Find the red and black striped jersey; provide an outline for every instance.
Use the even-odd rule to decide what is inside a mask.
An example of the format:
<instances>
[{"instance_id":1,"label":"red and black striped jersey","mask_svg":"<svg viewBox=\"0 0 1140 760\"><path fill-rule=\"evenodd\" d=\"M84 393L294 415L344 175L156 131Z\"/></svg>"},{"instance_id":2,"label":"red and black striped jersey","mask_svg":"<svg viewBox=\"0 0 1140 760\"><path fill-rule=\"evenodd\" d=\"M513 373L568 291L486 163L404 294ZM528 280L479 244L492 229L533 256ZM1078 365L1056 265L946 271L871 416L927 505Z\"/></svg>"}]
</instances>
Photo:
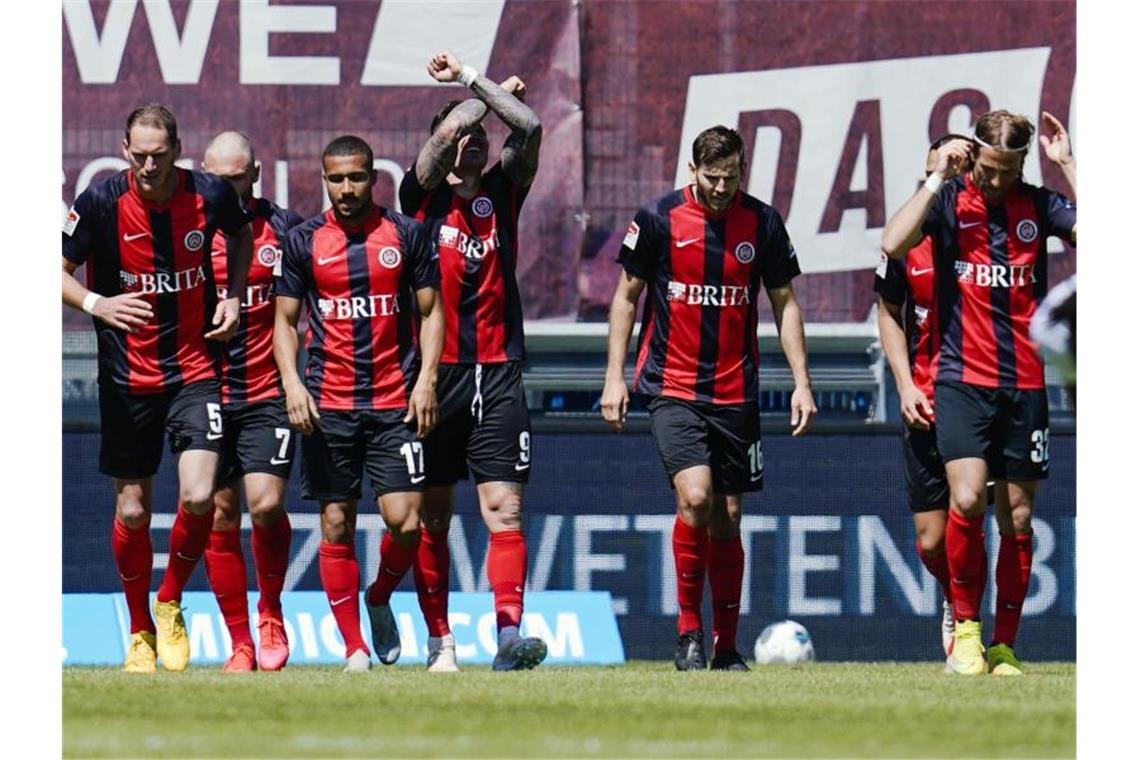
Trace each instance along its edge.
<instances>
[{"instance_id":1,"label":"red and black striped jersey","mask_svg":"<svg viewBox=\"0 0 1140 760\"><path fill-rule=\"evenodd\" d=\"M104 297L130 293L149 302L155 314L151 321L130 334L94 319L98 342L99 382L115 384L134 394L159 393L182 384L218 377L217 350L203 337L212 327L217 295L210 261L210 241L217 229L233 234L248 222L234 189L226 181L209 174L177 168L177 189L163 205L151 203L137 193L133 176L127 169L86 189L76 200L63 223L63 256L77 265L86 263L88 288Z\"/></svg>"},{"instance_id":2,"label":"red and black striped jersey","mask_svg":"<svg viewBox=\"0 0 1140 760\"><path fill-rule=\"evenodd\" d=\"M801 271L781 217L771 206L740 192L722 215L706 211L693 196L692 186L673 192L639 210L628 229L618 260L629 274L648 282L632 390L639 393L721 404L758 402L757 300L761 285L770 290L787 286Z\"/></svg>"},{"instance_id":3,"label":"red and black striped jersey","mask_svg":"<svg viewBox=\"0 0 1140 760\"><path fill-rule=\"evenodd\" d=\"M439 266L422 225L407 216L375 206L363 226L356 228L342 226L331 209L289 230L282 252L281 273L277 282L277 295L300 299L308 310L306 385L321 410L376 410L405 408L419 368L418 335L418 310L415 305L415 290L439 287Z\"/></svg>"},{"instance_id":4,"label":"red and black striped jersey","mask_svg":"<svg viewBox=\"0 0 1140 760\"><path fill-rule=\"evenodd\" d=\"M1045 369L1028 331L1032 316L1048 289L1046 239L1050 234L1069 240L1076 222L1076 205L1060 193L1024 183L1014 186L1000 203L988 206L980 190L968 175L947 182L939 192L924 223L923 232L933 237L938 311L937 380L954 380L989 388L1043 389Z\"/></svg>"},{"instance_id":5,"label":"red and black striped jersey","mask_svg":"<svg viewBox=\"0 0 1140 760\"><path fill-rule=\"evenodd\" d=\"M281 257L280 248L288 230L303 221L300 216L263 198L256 198L248 209L253 240L253 255L249 270L247 290L242 300L238 329L222 354L222 400L224 405L262 401L280 396L279 374L273 355L273 332L275 316L275 271ZM212 264L219 298L226 298L228 290L226 236L217 233L212 240Z\"/></svg>"},{"instance_id":6,"label":"red and black striped jersey","mask_svg":"<svg viewBox=\"0 0 1140 760\"><path fill-rule=\"evenodd\" d=\"M905 308L904 325L908 341L909 360L912 378L916 386L926 397L930 404L934 404L934 377L937 364L936 342L932 328L937 319L935 304L935 284L932 239L927 235L901 259L892 259L883 254L874 281L874 290L887 302Z\"/></svg>"},{"instance_id":7,"label":"red and black striped jersey","mask_svg":"<svg viewBox=\"0 0 1140 760\"><path fill-rule=\"evenodd\" d=\"M441 362L447 364L495 363L524 358L523 314L516 276L518 256L518 217L529 188L512 184L501 164L497 163L482 176L479 192L470 200L459 197L446 182L429 192L419 184L413 167L406 172L399 189L402 208L424 224L438 253L441 278L441 296L445 319L445 338Z\"/></svg>"}]
</instances>

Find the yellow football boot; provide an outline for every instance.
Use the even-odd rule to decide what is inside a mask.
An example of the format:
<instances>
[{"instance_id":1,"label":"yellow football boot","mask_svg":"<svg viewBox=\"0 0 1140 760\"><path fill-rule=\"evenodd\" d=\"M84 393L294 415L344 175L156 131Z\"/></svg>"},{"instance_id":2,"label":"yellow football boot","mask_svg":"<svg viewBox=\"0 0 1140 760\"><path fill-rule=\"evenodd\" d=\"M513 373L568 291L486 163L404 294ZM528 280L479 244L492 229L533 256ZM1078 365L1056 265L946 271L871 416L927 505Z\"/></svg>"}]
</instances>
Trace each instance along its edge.
<instances>
[{"instance_id":1,"label":"yellow football boot","mask_svg":"<svg viewBox=\"0 0 1140 760\"><path fill-rule=\"evenodd\" d=\"M140 631L133 634L123 667L123 672L134 673L152 673L156 671L156 651L155 634L147 631Z\"/></svg>"},{"instance_id":2,"label":"yellow football boot","mask_svg":"<svg viewBox=\"0 0 1140 760\"><path fill-rule=\"evenodd\" d=\"M171 671L182 671L187 667L190 657L190 645L179 601L163 602L155 599L153 607L157 630L157 653L165 669Z\"/></svg>"},{"instance_id":3,"label":"yellow football boot","mask_svg":"<svg viewBox=\"0 0 1140 760\"><path fill-rule=\"evenodd\" d=\"M1008 644L992 644L987 651L988 668L991 674L997 676L1023 676L1023 671L1020 661L1015 655L1013 650Z\"/></svg>"},{"instance_id":4,"label":"yellow football boot","mask_svg":"<svg viewBox=\"0 0 1140 760\"><path fill-rule=\"evenodd\" d=\"M980 621L968 620L956 621L953 648L947 660L948 670L958 675L980 675L987 672L987 665L985 657L985 649L982 643L982 633Z\"/></svg>"}]
</instances>

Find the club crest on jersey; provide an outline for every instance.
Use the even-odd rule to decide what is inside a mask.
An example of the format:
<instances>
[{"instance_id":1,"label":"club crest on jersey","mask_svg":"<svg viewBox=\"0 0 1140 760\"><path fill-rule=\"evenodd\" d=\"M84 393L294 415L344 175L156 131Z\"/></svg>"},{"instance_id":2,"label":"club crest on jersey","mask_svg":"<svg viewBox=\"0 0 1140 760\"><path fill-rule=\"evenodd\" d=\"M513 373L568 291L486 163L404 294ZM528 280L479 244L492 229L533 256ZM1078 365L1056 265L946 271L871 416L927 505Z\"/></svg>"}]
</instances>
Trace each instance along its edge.
<instances>
[{"instance_id":1,"label":"club crest on jersey","mask_svg":"<svg viewBox=\"0 0 1140 760\"><path fill-rule=\"evenodd\" d=\"M485 196L478 196L472 203L472 211L478 218L488 218L493 212L493 205L490 199Z\"/></svg>"},{"instance_id":2,"label":"club crest on jersey","mask_svg":"<svg viewBox=\"0 0 1140 760\"><path fill-rule=\"evenodd\" d=\"M192 251L197 251L201 249L205 241L205 237L202 231L198 230L192 230L184 236L184 245L187 250Z\"/></svg>"},{"instance_id":3,"label":"club crest on jersey","mask_svg":"<svg viewBox=\"0 0 1140 760\"><path fill-rule=\"evenodd\" d=\"M379 260L382 266L389 269L394 269L399 265L401 258L400 252L397 248L388 246L381 249L379 253Z\"/></svg>"},{"instance_id":4,"label":"club crest on jersey","mask_svg":"<svg viewBox=\"0 0 1140 760\"><path fill-rule=\"evenodd\" d=\"M258 250L257 257L260 264L267 267L275 267L277 263L279 254L278 250L273 245L264 245Z\"/></svg>"},{"instance_id":5,"label":"club crest on jersey","mask_svg":"<svg viewBox=\"0 0 1140 760\"><path fill-rule=\"evenodd\" d=\"M69 236L73 235L73 233L80 219L80 216L73 207L71 207L65 217L63 224L63 232Z\"/></svg>"},{"instance_id":6,"label":"club crest on jersey","mask_svg":"<svg viewBox=\"0 0 1140 760\"><path fill-rule=\"evenodd\" d=\"M1016 227L1016 235L1021 242L1029 243L1037 239L1038 233L1038 228L1036 224L1033 220L1025 219L1018 223Z\"/></svg>"},{"instance_id":7,"label":"club crest on jersey","mask_svg":"<svg viewBox=\"0 0 1140 760\"><path fill-rule=\"evenodd\" d=\"M748 242L742 242L735 249L734 254L739 263L744 264L750 263L755 257L756 252L754 246Z\"/></svg>"}]
</instances>

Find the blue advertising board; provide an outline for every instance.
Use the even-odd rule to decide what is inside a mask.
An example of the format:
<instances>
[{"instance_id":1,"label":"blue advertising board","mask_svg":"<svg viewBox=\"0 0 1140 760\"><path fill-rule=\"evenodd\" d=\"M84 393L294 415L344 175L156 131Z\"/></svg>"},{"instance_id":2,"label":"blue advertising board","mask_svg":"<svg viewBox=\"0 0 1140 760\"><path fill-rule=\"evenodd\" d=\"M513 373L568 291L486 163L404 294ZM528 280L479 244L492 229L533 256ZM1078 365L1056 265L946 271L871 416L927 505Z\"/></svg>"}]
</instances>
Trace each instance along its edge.
<instances>
[{"instance_id":1,"label":"blue advertising board","mask_svg":"<svg viewBox=\"0 0 1140 760\"><path fill-rule=\"evenodd\" d=\"M765 490L746 496L742 526L746 561L738 647L747 655L765 624L793 618L810 630L819 660L933 660L941 656L939 633L940 593L915 553L912 517L906 503L900 437L892 431L851 434L768 435L765 439ZM536 434L531 479L525 502L528 549L527 610L537 609L539 591L608 591L628 658L669 659L675 639L675 579L670 540L674 516L673 497L649 434ZM1039 489L1036 511L1034 564L1018 642L1018 653L1030 660L1075 658L1075 436L1056 434L1051 441L1050 477ZM70 432L63 437L64 484L63 589L64 593L108 593L121 591L109 547L113 497L109 481L97 472L98 435ZM456 514L450 535L452 600L464 593L486 594L486 534L471 484L456 487ZM318 572L319 516L314 503L301 500L295 471L287 499L294 532L292 557L286 577L286 591L320 591ZM167 536L177 495L173 459L167 454L154 484L155 587L166 564ZM365 583L375 576L383 527L375 507L365 501L357 521L356 549ZM996 561L998 532L991 516L985 529L991 563ZM190 579L189 591L208 591L203 567ZM984 609L992 616L992 566ZM247 561L249 589L256 588L251 561ZM410 573L399 590L413 591ZM249 520L242 531L248 555Z\"/></svg>"}]
</instances>

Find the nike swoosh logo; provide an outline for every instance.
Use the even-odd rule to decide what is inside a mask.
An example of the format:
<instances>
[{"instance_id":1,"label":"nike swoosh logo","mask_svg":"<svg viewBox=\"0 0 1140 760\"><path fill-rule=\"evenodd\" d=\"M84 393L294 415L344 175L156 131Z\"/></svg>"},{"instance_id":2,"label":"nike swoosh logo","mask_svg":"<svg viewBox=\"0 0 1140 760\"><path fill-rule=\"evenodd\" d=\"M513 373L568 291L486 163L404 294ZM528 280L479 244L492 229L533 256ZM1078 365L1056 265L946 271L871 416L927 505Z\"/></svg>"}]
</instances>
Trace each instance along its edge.
<instances>
[{"instance_id":1,"label":"nike swoosh logo","mask_svg":"<svg viewBox=\"0 0 1140 760\"><path fill-rule=\"evenodd\" d=\"M933 271L933 267L923 269L919 269L912 267L910 271L911 275L916 277L929 272Z\"/></svg>"},{"instance_id":2,"label":"nike swoosh logo","mask_svg":"<svg viewBox=\"0 0 1140 760\"><path fill-rule=\"evenodd\" d=\"M750 476L750 482L756 482L762 479L763 475L764 474L759 474L761 475L754 476Z\"/></svg>"},{"instance_id":3,"label":"nike swoosh logo","mask_svg":"<svg viewBox=\"0 0 1140 760\"><path fill-rule=\"evenodd\" d=\"M417 477L411 477L410 480L411 483L416 484L422 482L425 478L427 476L421 476Z\"/></svg>"},{"instance_id":4,"label":"nike swoosh logo","mask_svg":"<svg viewBox=\"0 0 1140 760\"><path fill-rule=\"evenodd\" d=\"M965 223L966 222L960 223L960 229L967 229L979 226L985 223L980 221L979 222Z\"/></svg>"},{"instance_id":5,"label":"nike swoosh logo","mask_svg":"<svg viewBox=\"0 0 1140 760\"><path fill-rule=\"evenodd\" d=\"M124 582L131 582L139 579L142 577L142 573L140 573L129 577L127 577L120 574L121 580Z\"/></svg>"},{"instance_id":6,"label":"nike swoosh logo","mask_svg":"<svg viewBox=\"0 0 1140 760\"><path fill-rule=\"evenodd\" d=\"M317 262L318 265L324 265L343 258L343 254L335 256L329 257L318 257Z\"/></svg>"},{"instance_id":7,"label":"nike swoosh logo","mask_svg":"<svg viewBox=\"0 0 1140 760\"><path fill-rule=\"evenodd\" d=\"M124 233L123 238L124 242L131 242L141 238L150 237L151 233L147 232L143 232L141 233Z\"/></svg>"},{"instance_id":8,"label":"nike swoosh logo","mask_svg":"<svg viewBox=\"0 0 1140 760\"><path fill-rule=\"evenodd\" d=\"M523 464L519 464L515 463L515 470L518 471L529 469L530 465L529 463Z\"/></svg>"},{"instance_id":9,"label":"nike swoosh logo","mask_svg":"<svg viewBox=\"0 0 1140 760\"><path fill-rule=\"evenodd\" d=\"M222 438L224 434L218 433L220 434L208 433L207 432L206 439L210 441L217 440Z\"/></svg>"},{"instance_id":10,"label":"nike swoosh logo","mask_svg":"<svg viewBox=\"0 0 1140 760\"><path fill-rule=\"evenodd\" d=\"M734 609L740 607L739 603L731 603L726 605L727 610L728 609Z\"/></svg>"},{"instance_id":11,"label":"nike swoosh logo","mask_svg":"<svg viewBox=\"0 0 1140 760\"><path fill-rule=\"evenodd\" d=\"M197 561L197 558L188 557L179 551L175 553L178 558L188 562L193 562Z\"/></svg>"},{"instance_id":12,"label":"nike swoosh logo","mask_svg":"<svg viewBox=\"0 0 1140 760\"><path fill-rule=\"evenodd\" d=\"M682 248L703 239L698 237L699 238L694 238L676 242L676 248Z\"/></svg>"},{"instance_id":13,"label":"nike swoosh logo","mask_svg":"<svg viewBox=\"0 0 1140 760\"><path fill-rule=\"evenodd\" d=\"M354 597L350 596L347 596L337 600L330 601L330 606L333 607L348 601Z\"/></svg>"},{"instance_id":14,"label":"nike swoosh logo","mask_svg":"<svg viewBox=\"0 0 1140 760\"><path fill-rule=\"evenodd\" d=\"M524 589L520 586L516 586L515 588L515 592L518 593L523 593Z\"/></svg>"},{"instance_id":15,"label":"nike swoosh logo","mask_svg":"<svg viewBox=\"0 0 1140 760\"><path fill-rule=\"evenodd\" d=\"M279 459L275 457L269 460L269 464L274 465L287 464L292 460L288 459Z\"/></svg>"}]
</instances>

